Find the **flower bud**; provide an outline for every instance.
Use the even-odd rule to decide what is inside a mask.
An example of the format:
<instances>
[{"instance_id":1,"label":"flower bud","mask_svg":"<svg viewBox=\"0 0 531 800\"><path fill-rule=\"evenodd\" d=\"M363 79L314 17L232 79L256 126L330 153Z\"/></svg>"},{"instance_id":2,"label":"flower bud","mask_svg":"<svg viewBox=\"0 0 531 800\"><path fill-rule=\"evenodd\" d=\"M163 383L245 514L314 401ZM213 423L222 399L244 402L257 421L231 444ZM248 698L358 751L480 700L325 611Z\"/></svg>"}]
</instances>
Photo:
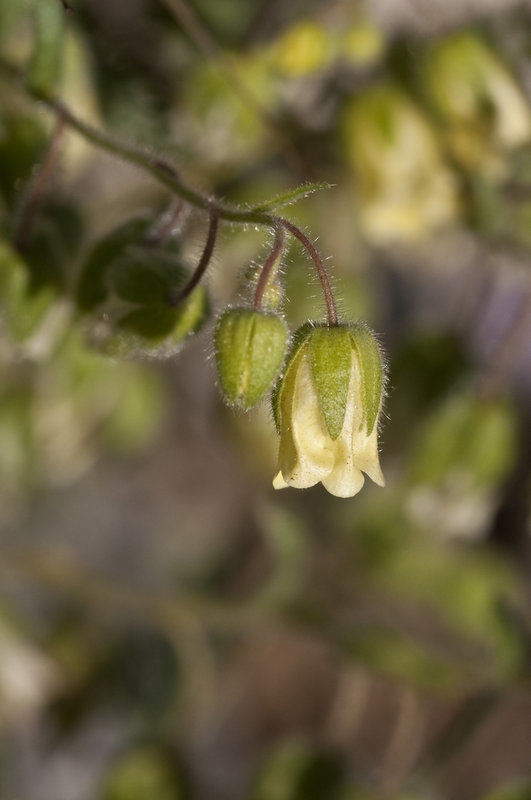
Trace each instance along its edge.
<instances>
[{"instance_id":1,"label":"flower bud","mask_svg":"<svg viewBox=\"0 0 531 800\"><path fill-rule=\"evenodd\" d=\"M226 403L247 410L256 405L275 382L283 365L288 343L288 329L283 319L279 316L247 309L227 309L219 319L215 332L215 344L218 373L221 390Z\"/></svg>"},{"instance_id":2,"label":"flower bud","mask_svg":"<svg viewBox=\"0 0 531 800\"><path fill-rule=\"evenodd\" d=\"M367 328L360 323L333 327L304 325L297 333L285 373L275 393L273 405L276 423L280 436L278 471L273 483L276 489L286 487L307 488L321 481L329 492L340 497L351 497L362 488L364 481L363 471L377 484L383 486L384 482L379 463L377 444L378 429L377 422L381 407L383 388L383 365L377 341Z\"/></svg>"}]
</instances>

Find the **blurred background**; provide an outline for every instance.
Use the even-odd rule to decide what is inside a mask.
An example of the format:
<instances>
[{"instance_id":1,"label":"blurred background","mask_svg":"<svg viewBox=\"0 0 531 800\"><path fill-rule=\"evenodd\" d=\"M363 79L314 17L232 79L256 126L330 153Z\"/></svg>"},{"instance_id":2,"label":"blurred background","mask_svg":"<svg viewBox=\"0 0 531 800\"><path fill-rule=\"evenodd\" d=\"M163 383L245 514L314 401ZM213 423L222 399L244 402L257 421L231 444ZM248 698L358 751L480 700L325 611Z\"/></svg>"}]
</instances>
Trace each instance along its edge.
<instances>
[{"instance_id":1,"label":"blurred background","mask_svg":"<svg viewBox=\"0 0 531 800\"><path fill-rule=\"evenodd\" d=\"M182 316L157 327L139 301L125 324L108 274L131 236L147 230L158 239L159 255L189 269L198 261L206 236L206 215L179 206L151 176L56 125L53 114L27 92L23 78L37 39L30 3L0 0L0 749L0 797L9 800L525 800L531 799L530 573L531 391L531 3L483 0L69 0L59 95L81 119L174 164L188 183L237 205L259 204L311 180L333 184L282 212L315 238L329 265L344 319L364 318L376 330L388 356L389 380L380 451L387 488L368 485L354 499L338 500L321 489L273 491L277 441L268 405L241 417L220 405L210 344L215 315L242 292L242 276L266 257L272 241L267 229L222 225L206 284ZM286 315L292 327L325 314L307 257L294 244L285 262Z\"/></svg>"}]
</instances>

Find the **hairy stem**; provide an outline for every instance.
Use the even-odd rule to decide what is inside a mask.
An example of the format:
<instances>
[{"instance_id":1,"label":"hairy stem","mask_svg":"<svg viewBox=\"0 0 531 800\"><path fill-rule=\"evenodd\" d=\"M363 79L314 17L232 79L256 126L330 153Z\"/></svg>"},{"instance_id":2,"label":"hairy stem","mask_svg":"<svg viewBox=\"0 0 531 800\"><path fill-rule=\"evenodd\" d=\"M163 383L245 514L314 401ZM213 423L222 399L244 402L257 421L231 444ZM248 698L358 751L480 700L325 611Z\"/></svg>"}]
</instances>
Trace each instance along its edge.
<instances>
[{"instance_id":1,"label":"hairy stem","mask_svg":"<svg viewBox=\"0 0 531 800\"><path fill-rule=\"evenodd\" d=\"M218 229L219 215L217 204L212 203L210 207L210 217L207 238L203 252L196 268L187 284L175 295L169 298L171 306L177 306L188 297L200 282L205 273L211 258L214 248Z\"/></svg>"},{"instance_id":2,"label":"hairy stem","mask_svg":"<svg viewBox=\"0 0 531 800\"><path fill-rule=\"evenodd\" d=\"M261 271L257 285L254 300L254 308L257 312L260 310L265 290L272 270L277 263L283 252L285 240L284 228L280 223L277 227L273 247Z\"/></svg>"},{"instance_id":3,"label":"hairy stem","mask_svg":"<svg viewBox=\"0 0 531 800\"><path fill-rule=\"evenodd\" d=\"M335 300L327 273L321 258L314 245L304 233L295 225L288 220L281 218L277 218L280 224L282 224L292 235L298 239L308 252L313 261L320 281L328 312L328 321L331 326L338 325L338 315Z\"/></svg>"},{"instance_id":4,"label":"hairy stem","mask_svg":"<svg viewBox=\"0 0 531 800\"><path fill-rule=\"evenodd\" d=\"M214 238L219 220L243 224L265 225L277 231L280 226L297 238L310 255L318 274L327 308L329 325L338 325L338 316L336 304L328 276L321 258L312 242L295 224L286 219L256 208L245 210L220 204L209 196L205 195L189 186L182 180L173 166L163 159L146 152L137 147L126 144L82 121L58 98L43 97L39 95L34 98L60 116L61 120L94 145L149 172L155 179L190 205L211 214L211 227L209 238L212 233L212 216L214 207L216 216ZM10 64L0 59L0 68L12 77L22 77L21 73ZM213 243L208 242L205 251L209 258L208 248L213 248ZM26 85L26 90L32 95L31 89Z\"/></svg>"},{"instance_id":5,"label":"hairy stem","mask_svg":"<svg viewBox=\"0 0 531 800\"><path fill-rule=\"evenodd\" d=\"M156 222L144 236L144 245L151 247L157 247L163 244L175 234L182 226L182 219L185 206L183 200L179 197L173 197L168 207Z\"/></svg>"}]
</instances>

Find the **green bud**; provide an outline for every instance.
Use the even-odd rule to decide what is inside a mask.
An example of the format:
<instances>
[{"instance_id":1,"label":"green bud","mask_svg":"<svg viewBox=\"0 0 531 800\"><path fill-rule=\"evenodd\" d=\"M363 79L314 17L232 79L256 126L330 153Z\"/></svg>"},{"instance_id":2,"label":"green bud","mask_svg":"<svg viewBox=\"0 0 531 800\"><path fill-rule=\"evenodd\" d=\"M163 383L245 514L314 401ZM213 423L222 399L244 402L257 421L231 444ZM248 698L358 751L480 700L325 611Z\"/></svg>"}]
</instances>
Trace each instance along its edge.
<instances>
[{"instance_id":1,"label":"green bud","mask_svg":"<svg viewBox=\"0 0 531 800\"><path fill-rule=\"evenodd\" d=\"M257 404L272 386L280 373L286 353L288 341L288 329L283 319L279 316L247 309L227 309L219 319L215 332L215 347L219 381L225 402L238 407L243 410L248 410Z\"/></svg>"}]
</instances>

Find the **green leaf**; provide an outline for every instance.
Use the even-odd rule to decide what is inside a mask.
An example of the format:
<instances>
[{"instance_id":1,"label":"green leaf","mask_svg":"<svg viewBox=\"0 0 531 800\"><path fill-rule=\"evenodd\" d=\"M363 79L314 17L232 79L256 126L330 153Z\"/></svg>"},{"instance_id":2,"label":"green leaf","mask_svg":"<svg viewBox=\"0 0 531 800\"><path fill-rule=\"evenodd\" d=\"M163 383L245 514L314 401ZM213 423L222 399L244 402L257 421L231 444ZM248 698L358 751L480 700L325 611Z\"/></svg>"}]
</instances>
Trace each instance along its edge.
<instances>
[{"instance_id":1,"label":"green leaf","mask_svg":"<svg viewBox=\"0 0 531 800\"><path fill-rule=\"evenodd\" d=\"M417 442L413 452L412 467L412 480L422 483L439 483L453 473L460 474L462 483L465 479L469 486L494 486L504 479L514 462L517 447L515 414L510 404L500 400L482 401L470 393L453 396L443 404L434 410L420 430Z\"/></svg>"},{"instance_id":2,"label":"green leaf","mask_svg":"<svg viewBox=\"0 0 531 800\"><path fill-rule=\"evenodd\" d=\"M119 319L117 323L117 327L137 334L147 340L154 341L158 341L167 337L171 332L177 321L179 312L167 306L152 305L138 308L130 312Z\"/></svg>"},{"instance_id":3,"label":"green leaf","mask_svg":"<svg viewBox=\"0 0 531 800\"><path fill-rule=\"evenodd\" d=\"M312 374L316 387L324 420L329 433L333 440L337 439L343 427L352 369L352 347L349 328L338 326L315 328L310 337L310 355Z\"/></svg>"},{"instance_id":4,"label":"green leaf","mask_svg":"<svg viewBox=\"0 0 531 800\"><path fill-rule=\"evenodd\" d=\"M16 200L20 183L24 183L30 178L35 165L41 159L46 147L47 138L45 130L39 119L27 114L11 114L2 110L0 114L0 189L9 203Z\"/></svg>"},{"instance_id":5,"label":"green leaf","mask_svg":"<svg viewBox=\"0 0 531 800\"><path fill-rule=\"evenodd\" d=\"M2 308L3 318L10 336L16 341L24 341L36 331L50 311L56 296L51 286L43 286L38 289L31 288L31 280L29 268L16 253L7 245L0 242L0 301Z\"/></svg>"},{"instance_id":6,"label":"green leaf","mask_svg":"<svg viewBox=\"0 0 531 800\"><path fill-rule=\"evenodd\" d=\"M118 331L131 333L135 337L128 342L121 339L117 350L124 355L128 349L136 350L163 344L173 347L191 334L196 333L208 317L210 311L207 292L201 285L190 296L186 301L176 308L162 304L151 304L137 307L121 317L116 321L115 326ZM112 337L107 344L113 347Z\"/></svg>"},{"instance_id":7,"label":"green leaf","mask_svg":"<svg viewBox=\"0 0 531 800\"><path fill-rule=\"evenodd\" d=\"M97 242L89 253L80 272L76 293L77 305L84 311L90 311L105 299L108 293L108 288L105 278L114 261L120 257L129 245L139 245L150 224L145 217L129 219L108 233Z\"/></svg>"},{"instance_id":8,"label":"green leaf","mask_svg":"<svg viewBox=\"0 0 531 800\"><path fill-rule=\"evenodd\" d=\"M179 777L173 762L161 751L155 747L143 746L132 750L122 757L112 768L107 777L105 788L102 795L102 800L179 800L183 795L181 789Z\"/></svg>"},{"instance_id":9,"label":"green leaf","mask_svg":"<svg viewBox=\"0 0 531 800\"><path fill-rule=\"evenodd\" d=\"M371 433L378 417L382 402L383 384L384 377L382 359L380 349L377 341L373 334L362 324L358 323L350 327L352 341L357 354L361 373L361 383L364 406L365 419L367 434Z\"/></svg>"},{"instance_id":10,"label":"green leaf","mask_svg":"<svg viewBox=\"0 0 531 800\"><path fill-rule=\"evenodd\" d=\"M136 250L130 254L119 259L111 268L108 281L113 290L121 299L145 305L152 304L159 304L163 305L169 303L172 294L184 286L189 276L189 272L172 257L160 252L147 249L145 250Z\"/></svg>"},{"instance_id":11,"label":"green leaf","mask_svg":"<svg viewBox=\"0 0 531 800\"><path fill-rule=\"evenodd\" d=\"M305 198L318 191L324 190L332 188L332 184L325 182L314 182L298 187L286 193L273 198L253 208L253 211L260 212L269 212L294 203L301 199Z\"/></svg>"},{"instance_id":12,"label":"green leaf","mask_svg":"<svg viewBox=\"0 0 531 800\"><path fill-rule=\"evenodd\" d=\"M338 754L324 750L318 750L294 742L278 748L264 765L251 792L251 800L303 800L339 800L343 795L344 769Z\"/></svg>"},{"instance_id":13,"label":"green leaf","mask_svg":"<svg viewBox=\"0 0 531 800\"><path fill-rule=\"evenodd\" d=\"M54 97L61 74L65 21L65 10L59 0L34 0L33 5L35 32L35 43L32 57L28 72L27 80L30 90L41 97Z\"/></svg>"}]
</instances>

